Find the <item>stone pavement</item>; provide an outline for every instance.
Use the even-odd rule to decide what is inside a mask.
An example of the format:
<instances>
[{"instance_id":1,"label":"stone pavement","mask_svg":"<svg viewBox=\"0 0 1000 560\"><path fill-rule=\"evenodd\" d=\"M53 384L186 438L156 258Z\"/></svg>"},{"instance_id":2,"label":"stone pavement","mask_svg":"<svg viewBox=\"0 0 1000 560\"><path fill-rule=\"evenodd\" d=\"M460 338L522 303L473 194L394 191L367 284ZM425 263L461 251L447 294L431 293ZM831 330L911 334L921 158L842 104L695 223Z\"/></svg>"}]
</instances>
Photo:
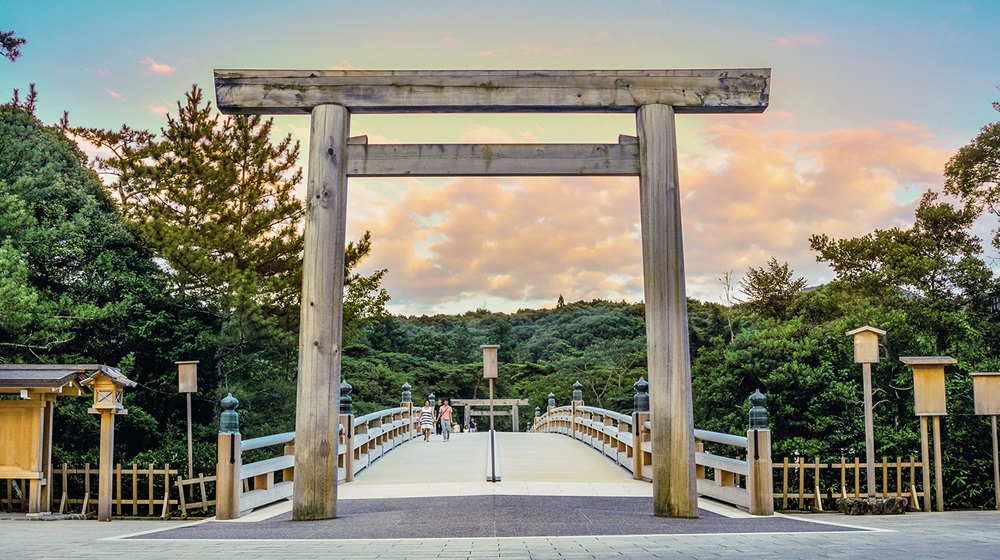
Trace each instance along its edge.
<instances>
[{"instance_id":1,"label":"stone pavement","mask_svg":"<svg viewBox=\"0 0 1000 560\"><path fill-rule=\"evenodd\" d=\"M702 500L700 520L664 520L651 517L650 484L632 480L629 474L598 454L562 435L500 435L503 482L485 484L485 434L460 434L451 442L409 443L387 455L352 483L340 485L339 519L313 522L289 522L289 504L278 504L231 522L131 521L68 521L46 522L0 521L0 558L150 559L155 558L243 559L268 558L518 558L907 558L996 559L1000 554L1000 512L909 513L902 516L848 517L837 514L777 515L771 518L753 518L720 504Z\"/></svg>"}]
</instances>

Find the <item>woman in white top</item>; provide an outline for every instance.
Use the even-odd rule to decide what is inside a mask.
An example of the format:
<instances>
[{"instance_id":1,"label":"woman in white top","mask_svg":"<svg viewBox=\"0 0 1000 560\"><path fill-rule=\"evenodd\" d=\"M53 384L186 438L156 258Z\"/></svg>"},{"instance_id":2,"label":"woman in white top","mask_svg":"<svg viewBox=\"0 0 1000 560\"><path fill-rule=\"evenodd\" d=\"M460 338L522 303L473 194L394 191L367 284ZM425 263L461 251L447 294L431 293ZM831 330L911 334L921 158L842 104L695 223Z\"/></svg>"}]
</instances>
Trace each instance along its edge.
<instances>
[{"instance_id":1,"label":"woman in white top","mask_svg":"<svg viewBox=\"0 0 1000 560\"><path fill-rule=\"evenodd\" d=\"M435 419L434 414L434 410L429 400L425 400L425 403L420 412L420 426L423 433L425 442L429 441L430 435L434 428Z\"/></svg>"}]
</instances>

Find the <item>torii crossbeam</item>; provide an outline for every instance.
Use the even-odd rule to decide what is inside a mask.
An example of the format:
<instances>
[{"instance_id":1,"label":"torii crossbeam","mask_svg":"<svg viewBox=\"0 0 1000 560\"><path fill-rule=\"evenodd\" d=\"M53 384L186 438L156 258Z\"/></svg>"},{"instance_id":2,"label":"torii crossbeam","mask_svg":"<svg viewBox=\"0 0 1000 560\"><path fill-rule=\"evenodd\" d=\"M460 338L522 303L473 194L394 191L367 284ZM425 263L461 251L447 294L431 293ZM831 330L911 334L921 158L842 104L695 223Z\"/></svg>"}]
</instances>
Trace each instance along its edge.
<instances>
[{"instance_id":1,"label":"torii crossbeam","mask_svg":"<svg viewBox=\"0 0 1000 560\"><path fill-rule=\"evenodd\" d=\"M654 515L672 517L697 517L691 385L674 113L756 113L767 109L771 69L715 69L709 70L589 71L401 71L215 70L218 109L225 113L258 114L311 114L297 406L293 517L296 521L336 517L338 421L335 407L339 400L347 184L348 176L591 175L638 175L639 181L653 456ZM351 113L495 113L499 112L566 113L636 113L638 138L625 137L617 144L463 145L459 144L369 146L364 138L348 139Z\"/></svg>"}]
</instances>

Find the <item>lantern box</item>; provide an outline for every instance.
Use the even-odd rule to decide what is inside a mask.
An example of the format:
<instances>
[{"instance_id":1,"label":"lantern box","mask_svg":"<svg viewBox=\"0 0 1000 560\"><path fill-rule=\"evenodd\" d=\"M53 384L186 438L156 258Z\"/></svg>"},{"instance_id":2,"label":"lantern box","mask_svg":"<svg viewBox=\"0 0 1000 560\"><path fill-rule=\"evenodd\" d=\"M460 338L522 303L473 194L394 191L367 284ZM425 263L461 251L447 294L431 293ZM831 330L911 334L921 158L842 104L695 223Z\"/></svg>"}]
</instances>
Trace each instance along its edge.
<instances>
[{"instance_id":1,"label":"lantern box","mask_svg":"<svg viewBox=\"0 0 1000 560\"><path fill-rule=\"evenodd\" d=\"M175 362L178 367L178 371L179 393L197 393L197 369L198 361L182 361L180 362Z\"/></svg>"},{"instance_id":2,"label":"lantern box","mask_svg":"<svg viewBox=\"0 0 1000 560\"><path fill-rule=\"evenodd\" d=\"M914 375L914 407L916 416L943 416L947 414L946 407L946 397L944 373L944 366L958 362L954 358L943 356L927 356L923 357L900 357L899 360L911 367Z\"/></svg>"},{"instance_id":3,"label":"lantern box","mask_svg":"<svg viewBox=\"0 0 1000 560\"><path fill-rule=\"evenodd\" d=\"M854 359L855 363L876 363L880 362L878 341L880 336L885 336L887 332L870 326L864 326L847 332L846 335L854 337Z\"/></svg>"},{"instance_id":4,"label":"lantern box","mask_svg":"<svg viewBox=\"0 0 1000 560\"><path fill-rule=\"evenodd\" d=\"M498 361L497 354L499 345L482 345L484 362L484 378L488 379L492 378L494 379L498 377Z\"/></svg>"},{"instance_id":5,"label":"lantern box","mask_svg":"<svg viewBox=\"0 0 1000 560\"><path fill-rule=\"evenodd\" d=\"M973 384L975 411L976 415L1000 415L1000 372L975 372L970 374L973 380Z\"/></svg>"}]
</instances>

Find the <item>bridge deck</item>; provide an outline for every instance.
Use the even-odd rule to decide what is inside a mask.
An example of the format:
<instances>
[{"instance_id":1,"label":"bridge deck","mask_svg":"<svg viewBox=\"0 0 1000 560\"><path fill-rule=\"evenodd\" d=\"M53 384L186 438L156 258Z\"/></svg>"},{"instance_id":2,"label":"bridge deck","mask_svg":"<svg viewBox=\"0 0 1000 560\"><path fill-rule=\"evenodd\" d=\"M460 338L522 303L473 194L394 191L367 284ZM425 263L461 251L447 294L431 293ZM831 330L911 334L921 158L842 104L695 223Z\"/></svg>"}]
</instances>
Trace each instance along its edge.
<instances>
[{"instance_id":1,"label":"bridge deck","mask_svg":"<svg viewBox=\"0 0 1000 560\"><path fill-rule=\"evenodd\" d=\"M441 436L432 436L431 442L415 441L394 450L358 474L354 482L339 485L338 492L340 499L501 494L540 495L652 496L652 488L648 483L634 480L630 473L603 456L563 435L538 433L497 433L498 457L503 480L496 484L485 481L488 432L454 434L449 442L443 442Z\"/></svg>"}]
</instances>

